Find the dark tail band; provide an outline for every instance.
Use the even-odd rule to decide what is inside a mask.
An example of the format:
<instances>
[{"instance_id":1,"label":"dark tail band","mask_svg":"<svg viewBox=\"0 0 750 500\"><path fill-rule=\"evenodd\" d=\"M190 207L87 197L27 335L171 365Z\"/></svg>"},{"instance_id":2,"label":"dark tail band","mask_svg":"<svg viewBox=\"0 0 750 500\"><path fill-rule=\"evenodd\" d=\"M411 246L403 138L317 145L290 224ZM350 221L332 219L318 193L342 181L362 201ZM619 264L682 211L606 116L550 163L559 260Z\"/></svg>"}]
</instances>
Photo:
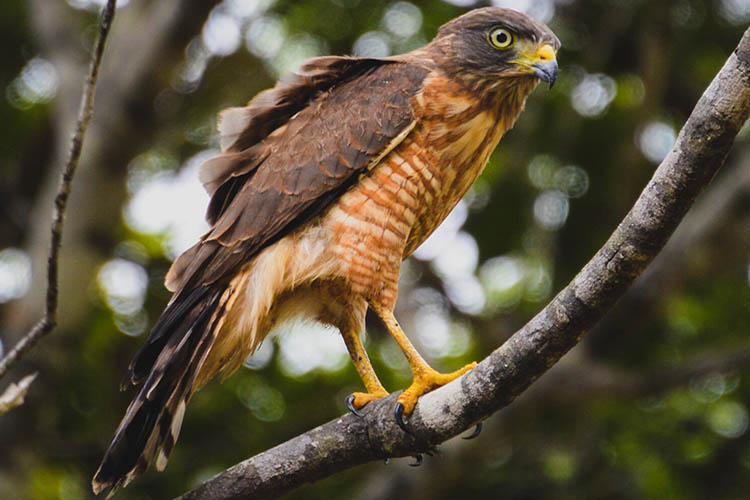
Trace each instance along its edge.
<instances>
[{"instance_id":1,"label":"dark tail band","mask_svg":"<svg viewBox=\"0 0 750 500\"><path fill-rule=\"evenodd\" d=\"M178 437L186 405L193 391L193 382L213 343L217 321L222 315L224 287L200 287L187 293L178 294L163 313L131 364L123 385L145 381L128 408L92 481L94 493L107 492L110 497L120 486L125 486L133 479L143 473L158 453L157 468L162 470Z\"/></svg>"}]
</instances>

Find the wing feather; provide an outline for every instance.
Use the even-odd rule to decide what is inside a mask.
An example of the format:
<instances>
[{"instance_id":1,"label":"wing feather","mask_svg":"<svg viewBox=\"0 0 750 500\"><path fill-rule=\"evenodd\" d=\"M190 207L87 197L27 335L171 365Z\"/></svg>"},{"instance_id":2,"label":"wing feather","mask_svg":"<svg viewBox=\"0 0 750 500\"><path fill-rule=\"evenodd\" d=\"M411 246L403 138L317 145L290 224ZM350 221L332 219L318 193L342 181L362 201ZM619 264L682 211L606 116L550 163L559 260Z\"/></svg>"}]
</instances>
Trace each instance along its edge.
<instances>
[{"instance_id":1,"label":"wing feather","mask_svg":"<svg viewBox=\"0 0 750 500\"><path fill-rule=\"evenodd\" d=\"M361 173L365 172L406 137L418 119L411 104L429 70L402 61L327 57L315 60L303 67L303 76L289 84L283 84L256 97L242 115L236 110L222 120L222 134L232 132L232 140L222 137L223 144L229 144L221 155L207 162L201 169L201 178L212 195L208 216L214 227L198 243L178 258L167 276L167 288L175 290L210 284L230 277L243 263L263 249L319 214L355 183ZM238 132L241 123L247 123L247 129Z\"/></svg>"},{"instance_id":2,"label":"wing feather","mask_svg":"<svg viewBox=\"0 0 750 500\"><path fill-rule=\"evenodd\" d=\"M214 196L218 187L231 178L246 174L256 167L263 158L262 152L268 153L268 147L255 147L270 136L284 135L288 121L311 102L318 93L328 90L339 82L353 78L377 66L393 63L385 59L341 57L322 57L310 60L300 68L300 72L280 82L273 88L259 93L247 106L228 108L219 114L218 126L222 154L215 158L204 163L200 168L199 176L209 194ZM244 153L245 157L235 153ZM209 212L209 219L214 215Z\"/></svg>"}]
</instances>

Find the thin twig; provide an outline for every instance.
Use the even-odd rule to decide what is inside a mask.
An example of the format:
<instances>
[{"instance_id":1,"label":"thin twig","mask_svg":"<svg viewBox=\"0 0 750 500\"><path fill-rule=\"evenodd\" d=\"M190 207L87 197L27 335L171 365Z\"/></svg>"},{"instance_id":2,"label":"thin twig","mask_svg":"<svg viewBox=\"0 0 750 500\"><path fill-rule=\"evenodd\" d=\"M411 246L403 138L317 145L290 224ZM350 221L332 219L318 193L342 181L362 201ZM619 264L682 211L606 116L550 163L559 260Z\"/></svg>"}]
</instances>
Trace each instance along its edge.
<instances>
[{"instance_id":1,"label":"thin twig","mask_svg":"<svg viewBox=\"0 0 750 500\"><path fill-rule=\"evenodd\" d=\"M256 500L275 498L300 486L366 462L389 457L407 456L425 452L509 404L580 341L581 337L611 308L660 251L697 197L723 163L737 133L750 115L750 32L749 28L737 48L701 98L681 132L672 150L659 167L632 209L602 248L572 281L541 312L475 368L460 379L422 397L408 424L412 434L402 433L392 417L396 394L372 402L363 409L363 416L346 415L305 433L230 468L185 494L180 498L209 500L251 498Z\"/></svg>"},{"instance_id":2,"label":"thin twig","mask_svg":"<svg viewBox=\"0 0 750 500\"><path fill-rule=\"evenodd\" d=\"M93 113L95 89L106 40L115 14L116 0L109 0L103 7L100 16L99 32L95 44L88 75L84 85L80 108L75 132L72 138L68 159L61 175L60 182L54 202L55 204L48 257L46 305L43 318L32 327L0 362L0 379L41 339L53 330L57 322L56 318L58 301L58 262L64 224L67 201L71 191L71 184L80 159L84 138Z\"/></svg>"}]
</instances>

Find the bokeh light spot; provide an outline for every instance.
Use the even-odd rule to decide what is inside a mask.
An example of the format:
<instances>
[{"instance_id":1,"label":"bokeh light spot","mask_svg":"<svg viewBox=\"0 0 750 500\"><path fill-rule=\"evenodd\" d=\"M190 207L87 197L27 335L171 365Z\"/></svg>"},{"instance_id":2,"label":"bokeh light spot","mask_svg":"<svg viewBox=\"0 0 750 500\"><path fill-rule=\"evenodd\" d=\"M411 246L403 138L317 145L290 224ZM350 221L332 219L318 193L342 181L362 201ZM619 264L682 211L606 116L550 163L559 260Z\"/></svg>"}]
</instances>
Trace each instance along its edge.
<instances>
[{"instance_id":1,"label":"bokeh light spot","mask_svg":"<svg viewBox=\"0 0 750 500\"><path fill-rule=\"evenodd\" d=\"M477 243L473 236L468 233L460 230L451 240L447 242L441 251L435 258L432 263L433 267L438 273L442 277L447 279L458 278L473 274L476 269L479 258L479 248Z\"/></svg>"},{"instance_id":2,"label":"bokeh light spot","mask_svg":"<svg viewBox=\"0 0 750 500\"><path fill-rule=\"evenodd\" d=\"M390 42L386 34L380 31L371 31L364 34L357 39L353 46L353 52L355 56L362 57L372 57L376 58L389 56L391 53Z\"/></svg>"},{"instance_id":3,"label":"bokeh light spot","mask_svg":"<svg viewBox=\"0 0 750 500\"><path fill-rule=\"evenodd\" d=\"M524 299L533 302L541 302L547 299L550 295L552 291L552 278L546 266L540 262L536 262L532 259L528 259L531 261L526 263L525 270L525 288Z\"/></svg>"},{"instance_id":4,"label":"bokeh light spot","mask_svg":"<svg viewBox=\"0 0 750 500\"><path fill-rule=\"evenodd\" d=\"M750 0L720 0L719 5L719 13L727 22L734 24L744 24L750 21Z\"/></svg>"},{"instance_id":5,"label":"bokeh light spot","mask_svg":"<svg viewBox=\"0 0 750 500\"><path fill-rule=\"evenodd\" d=\"M36 104L48 102L56 96L59 85L59 77L56 69L52 63L41 57L35 57L26 63L18 77L11 82L6 89L6 97L9 103L19 109L27 109Z\"/></svg>"},{"instance_id":6,"label":"bokeh light spot","mask_svg":"<svg viewBox=\"0 0 750 500\"><path fill-rule=\"evenodd\" d=\"M392 371L397 375L406 379L411 373L408 363L402 352L396 343L391 341L386 341L378 344L378 353L380 358L388 367Z\"/></svg>"},{"instance_id":7,"label":"bokeh light spot","mask_svg":"<svg viewBox=\"0 0 750 500\"><path fill-rule=\"evenodd\" d=\"M131 315L139 311L143 305L148 284L148 274L142 265L116 257L102 265L97 274L97 282L107 304L114 312L124 315Z\"/></svg>"},{"instance_id":8,"label":"bokeh light spot","mask_svg":"<svg viewBox=\"0 0 750 500\"><path fill-rule=\"evenodd\" d=\"M468 206L462 199L440 225L414 252L413 256L420 260L431 260L437 257L442 251L453 239L463 225L468 216Z\"/></svg>"},{"instance_id":9,"label":"bokeh light spot","mask_svg":"<svg viewBox=\"0 0 750 500\"><path fill-rule=\"evenodd\" d=\"M603 74L591 74L583 77L583 79L576 85L571 94L571 104L576 111L581 115L585 117L597 117L603 114L609 105L617 95L617 83L610 77Z\"/></svg>"},{"instance_id":10,"label":"bokeh light spot","mask_svg":"<svg viewBox=\"0 0 750 500\"><path fill-rule=\"evenodd\" d=\"M726 390L726 382L724 376L719 373L714 373L707 376L698 378L691 381L690 386L690 393L696 400L702 403L712 403L720 398Z\"/></svg>"},{"instance_id":11,"label":"bokeh light spot","mask_svg":"<svg viewBox=\"0 0 750 500\"><path fill-rule=\"evenodd\" d=\"M275 350L273 341L269 339L260 344L255 351L246 358L243 365L248 368L257 370L266 367L272 358Z\"/></svg>"},{"instance_id":12,"label":"bokeh light spot","mask_svg":"<svg viewBox=\"0 0 750 500\"><path fill-rule=\"evenodd\" d=\"M286 25L282 19L276 16L268 15L259 18L250 24L245 34L245 43L248 50L259 58L266 59L270 59L276 56L283 45L287 34L287 30Z\"/></svg>"},{"instance_id":13,"label":"bokeh light spot","mask_svg":"<svg viewBox=\"0 0 750 500\"><path fill-rule=\"evenodd\" d=\"M654 163L660 163L667 155L671 149L676 139L676 135L674 129L669 125L663 122L658 121L654 121L643 127L638 137L637 144L644 156Z\"/></svg>"},{"instance_id":14,"label":"bokeh light spot","mask_svg":"<svg viewBox=\"0 0 750 500\"><path fill-rule=\"evenodd\" d=\"M131 198L124 210L125 223L132 229L141 233L167 236L162 245L167 256L172 259L194 244L209 227L203 218L209 199L198 179L198 168L202 162L216 154L215 150L206 150L189 159L184 167L176 174L172 172L159 172L149 176L153 163L147 158L141 163L133 164L129 172L128 184L133 193Z\"/></svg>"},{"instance_id":15,"label":"bokeh light spot","mask_svg":"<svg viewBox=\"0 0 750 500\"><path fill-rule=\"evenodd\" d=\"M243 21L251 19L264 12L273 5L274 0L224 0L223 5L229 15L236 19Z\"/></svg>"},{"instance_id":16,"label":"bokeh light spot","mask_svg":"<svg viewBox=\"0 0 750 500\"><path fill-rule=\"evenodd\" d=\"M534 217L538 224L549 231L560 229L564 224L567 218L569 210L569 203L567 198L562 192L555 190L548 190L540 194L535 200L533 208Z\"/></svg>"},{"instance_id":17,"label":"bokeh light spot","mask_svg":"<svg viewBox=\"0 0 750 500\"><path fill-rule=\"evenodd\" d=\"M618 78L617 83L617 94L614 100L613 104L618 107L624 109L631 109L641 105L645 97L646 93L644 82L638 75L628 74Z\"/></svg>"},{"instance_id":18,"label":"bokeh light spot","mask_svg":"<svg viewBox=\"0 0 750 500\"><path fill-rule=\"evenodd\" d=\"M144 333L148 327L148 314L142 309L130 314L121 314L115 313L113 318L115 325L120 332L130 336L138 336Z\"/></svg>"},{"instance_id":19,"label":"bokeh light spot","mask_svg":"<svg viewBox=\"0 0 750 500\"><path fill-rule=\"evenodd\" d=\"M450 317L446 311L437 312L430 307L421 307L415 312L413 320L414 324L414 331L423 350L429 357L437 358L443 356L446 351L450 341Z\"/></svg>"},{"instance_id":20,"label":"bokeh light spot","mask_svg":"<svg viewBox=\"0 0 750 500\"><path fill-rule=\"evenodd\" d=\"M239 23L232 17L224 13L217 7L211 13L203 28L202 35L202 40L209 52L218 56L227 56L232 54L239 48L241 41L241 36Z\"/></svg>"},{"instance_id":21,"label":"bokeh light spot","mask_svg":"<svg viewBox=\"0 0 750 500\"><path fill-rule=\"evenodd\" d=\"M499 256L488 260L481 266L479 274L481 282L486 292L488 305L491 309L506 310L511 308L520 302L523 292L524 267L521 259L510 256Z\"/></svg>"},{"instance_id":22,"label":"bokeh light spot","mask_svg":"<svg viewBox=\"0 0 750 500\"><path fill-rule=\"evenodd\" d=\"M273 70L280 75L294 71L306 60L327 53L328 49L326 42L316 37L306 33L302 33L285 40L280 49L273 60L269 61Z\"/></svg>"},{"instance_id":23,"label":"bokeh light spot","mask_svg":"<svg viewBox=\"0 0 750 500\"><path fill-rule=\"evenodd\" d=\"M312 322L290 321L280 326L278 330L279 358L280 368L285 375L295 378L303 376L315 370L319 369L325 372L335 372L344 368L349 358L345 345L337 330L332 327Z\"/></svg>"},{"instance_id":24,"label":"bokeh light spot","mask_svg":"<svg viewBox=\"0 0 750 500\"><path fill-rule=\"evenodd\" d=\"M416 34L420 29L422 22L422 14L419 8L413 4L408 2L397 2L386 10L383 19L383 24L386 29L398 37L407 38Z\"/></svg>"},{"instance_id":25,"label":"bokeh light spot","mask_svg":"<svg viewBox=\"0 0 750 500\"><path fill-rule=\"evenodd\" d=\"M579 167L571 165L560 168L556 171L553 178L554 186L559 190L565 193L568 198L579 198L585 195L589 187L589 178L587 172Z\"/></svg>"},{"instance_id":26,"label":"bokeh light spot","mask_svg":"<svg viewBox=\"0 0 750 500\"><path fill-rule=\"evenodd\" d=\"M32 267L30 257L23 251L16 248L9 247L0 251L0 303L4 303L23 296L29 289L31 282L31 277Z\"/></svg>"},{"instance_id":27,"label":"bokeh light spot","mask_svg":"<svg viewBox=\"0 0 750 500\"><path fill-rule=\"evenodd\" d=\"M238 386L236 390L237 397L244 406L248 408L257 419L266 422L277 421L284 415L286 408L286 402L281 392L267 384L257 377L252 377L241 382Z\"/></svg>"},{"instance_id":28,"label":"bokeh light spot","mask_svg":"<svg viewBox=\"0 0 750 500\"><path fill-rule=\"evenodd\" d=\"M484 291L478 278L473 275L462 276L446 280L443 284L446 294L451 302L462 312L468 314L479 314L484 309L486 301Z\"/></svg>"},{"instance_id":29,"label":"bokeh light spot","mask_svg":"<svg viewBox=\"0 0 750 500\"><path fill-rule=\"evenodd\" d=\"M178 93L186 94L194 92L199 86L212 54L200 37L195 37L188 45L185 51L186 55L185 60L180 67L173 82L173 86Z\"/></svg>"},{"instance_id":30,"label":"bokeh light spot","mask_svg":"<svg viewBox=\"0 0 750 500\"><path fill-rule=\"evenodd\" d=\"M555 10L554 0L492 0L491 3L494 6L514 9L525 13L543 22L547 22L553 17Z\"/></svg>"},{"instance_id":31,"label":"bokeh light spot","mask_svg":"<svg viewBox=\"0 0 750 500\"><path fill-rule=\"evenodd\" d=\"M716 402L707 414L708 424L715 433L727 438L737 438L743 435L747 430L749 421L747 408L738 402L730 400Z\"/></svg>"},{"instance_id":32,"label":"bokeh light spot","mask_svg":"<svg viewBox=\"0 0 750 500\"><path fill-rule=\"evenodd\" d=\"M456 6L463 7L468 7L473 5L477 3L477 0L442 0L445 2Z\"/></svg>"},{"instance_id":33,"label":"bokeh light spot","mask_svg":"<svg viewBox=\"0 0 750 500\"><path fill-rule=\"evenodd\" d=\"M547 189L555 187L554 177L558 167L558 162L552 157L548 155L536 155L530 162L528 166L527 173L529 180L533 186L539 189Z\"/></svg>"}]
</instances>

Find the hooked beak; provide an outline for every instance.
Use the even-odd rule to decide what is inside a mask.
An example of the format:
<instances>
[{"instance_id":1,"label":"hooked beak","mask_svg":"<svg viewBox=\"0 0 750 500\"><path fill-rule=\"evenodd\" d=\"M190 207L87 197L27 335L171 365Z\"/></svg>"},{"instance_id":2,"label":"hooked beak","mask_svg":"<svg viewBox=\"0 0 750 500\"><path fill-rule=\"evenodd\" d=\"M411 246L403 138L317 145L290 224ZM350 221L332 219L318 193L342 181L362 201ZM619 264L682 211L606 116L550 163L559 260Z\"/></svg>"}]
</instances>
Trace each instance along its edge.
<instances>
[{"instance_id":1,"label":"hooked beak","mask_svg":"<svg viewBox=\"0 0 750 500\"><path fill-rule=\"evenodd\" d=\"M534 75L543 81L549 84L549 88L551 89L555 82L558 71L558 64L556 60L556 52L550 44L544 44L538 48L534 57L535 61L531 65Z\"/></svg>"},{"instance_id":2,"label":"hooked beak","mask_svg":"<svg viewBox=\"0 0 750 500\"><path fill-rule=\"evenodd\" d=\"M548 60L550 61L539 62L532 64L533 71L534 75L543 81L548 83L550 89L553 87L558 73L558 64L556 60Z\"/></svg>"},{"instance_id":3,"label":"hooked beak","mask_svg":"<svg viewBox=\"0 0 750 500\"><path fill-rule=\"evenodd\" d=\"M528 45L522 48L518 59L511 61L516 63L529 73L549 84L549 88L552 88L558 73L558 64L556 58L556 52L552 45L546 43L538 47Z\"/></svg>"}]
</instances>

